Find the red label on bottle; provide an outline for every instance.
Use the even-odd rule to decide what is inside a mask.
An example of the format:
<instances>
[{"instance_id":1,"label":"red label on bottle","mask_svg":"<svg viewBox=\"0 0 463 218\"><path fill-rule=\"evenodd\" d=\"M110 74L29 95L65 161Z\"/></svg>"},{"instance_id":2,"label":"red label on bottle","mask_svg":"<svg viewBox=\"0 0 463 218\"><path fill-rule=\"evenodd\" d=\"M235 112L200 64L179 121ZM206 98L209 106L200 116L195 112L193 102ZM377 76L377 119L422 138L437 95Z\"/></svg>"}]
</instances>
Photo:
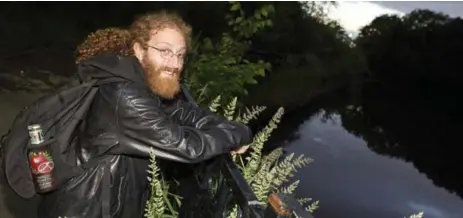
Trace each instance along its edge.
<instances>
[{"instance_id":1,"label":"red label on bottle","mask_svg":"<svg viewBox=\"0 0 463 218\"><path fill-rule=\"evenodd\" d=\"M29 162L30 166L34 179L35 184L37 189L37 192L42 193L52 190L55 187L53 175L54 163L50 153L45 150L38 151L32 152L29 153Z\"/></svg>"},{"instance_id":2,"label":"red label on bottle","mask_svg":"<svg viewBox=\"0 0 463 218\"><path fill-rule=\"evenodd\" d=\"M44 151L39 151L41 152L30 152L29 157L30 166L33 174L37 175L42 174L48 174L52 172L54 168L54 163L49 153Z\"/></svg>"}]
</instances>

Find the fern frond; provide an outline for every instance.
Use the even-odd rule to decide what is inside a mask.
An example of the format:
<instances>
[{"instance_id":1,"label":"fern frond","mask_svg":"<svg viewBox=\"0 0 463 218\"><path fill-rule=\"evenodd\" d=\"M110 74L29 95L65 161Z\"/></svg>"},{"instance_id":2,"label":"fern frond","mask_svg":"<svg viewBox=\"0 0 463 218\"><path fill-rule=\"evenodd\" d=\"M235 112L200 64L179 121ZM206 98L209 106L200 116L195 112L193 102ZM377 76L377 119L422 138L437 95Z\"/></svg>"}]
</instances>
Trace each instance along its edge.
<instances>
[{"instance_id":1,"label":"fern frond","mask_svg":"<svg viewBox=\"0 0 463 218\"><path fill-rule=\"evenodd\" d=\"M298 202L302 205L306 204L312 200L312 198L301 198L297 200L299 201Z\"/></svg>"},{"instance_id":2,"label":"fern frond","mask_svg":"<svg viewBox=\"0 0 463 218\"><path fill-rule=\"evenodd\" d=\"M260 165L258 168L258 172L255 176L251 177L248 178L250 179L246 181L251 184L252 183L257 179L262 179L263 177L259 174L266 175L270 173L271 166L273 168L279 158L282 154L283 153L283 149L280 147L281 148L274 149L271 153L266 156L263 157Z\"/></svg>"},{"instance_id":3,"label":"fern frond","mask_svg":"<svg viewBox=\"0 0 463 218\"><path fill-rule=\"evenodd\" d=\"M209 108L209 110L215 113L217 112L217 109L220 105L221 95L219 95L210 103Z\"/></svg>"},{"instance_id":4,"label":"fern frond","mask_svg":"<svg viewBox=\"0 0 463 218\"><path fill-rule=\"evenodd\" d=\"M272 131L276 128L284 112L284 108L279 108L279 109L272 118L267 126L257 134L254 138L253 142L250 147L251 151L250 156L247 158L248 162L243 173L246 181L250 181L252 175L255 175L260 164L262 159L261 154L263 147L264 143L267 141L270 136Z\"/></svg>"},{"instance_id":5,"label":"fern frond","mask_svg":"<svg viewBox=\"0 0 463 218\"><path fill-rule=\"evenodd\" d=\"M236 205L234 205L233 209L230 211L229 212L227 216L227 218L237 218L238 216L238 206Z\"/></svg>"},{"instance_id":6,"label":"fern frond","mask_svg":"<svg viewBox=\"0 0 463 218\"><path fill-rule=\"evenodd\" d=\"M296 189L298 186L300 182L301 181L297 180L296 181L292 183L286 187L284 187L280 188L279 192L281 193L288 194L293 194Z\"/></svg>"},{"instance_id":7,"label":"fern frond","mask_svg":"<svg viewBox=\"0 0 463 218\"><path fill-rule=\"evenodd\" d=\"M311 213L312 213L317 209L319 208L319 201L317 201L313 202L313 203L309 205L305 208L306 210L307 211Z\"/></svg>"},{"instance_id":8,"label":"fern frond","mask_svg":"<svg viewBox=\"0 0 463 218\"><path fill-rule=\"evenodd\" d=\"M197 98L196 99L197 103L202 103L205 99L206 101L206 97L208 93L208 91L209 81L208 83L198 90L197 89L196 93L199 93Z\"/></svg>"},{"instance_id":9,"label":"fern frond","mask_svg":"<svg viewBox=\"0 0 463 218\"><path fill-rule=\"evenodd\" d=\"M409 218L422 218L424 213L423 212L419 212L421 213L411 215Z\"/></svg>"},{"instance_id":10,"label":"fern frond","mask_svg":"<svg viewBox=\"0 0 463 218\"><path fill-rule=\"evenodd\" d=\"M271 179L272 181L272 179L267 170L270 167L266 164L262 164L265 166L262 166L253 178L253 181L251 182L250 183L253 190L256 195L257 199L263 204L266 200L271 189L270 188L272 184Z\"/></svg>"},{"instance_id":11,"label":"fern frond","mask_svg":"<svg viewBox=\"0 0 463 218\"><path fill-rule=\"evenodd\" d=\"M237 117L236 121L241 123L246 124L253 119L257 119L257 116L265 110L267 108L264 106L253 106L250 111L249 108L245 108L246 112L242 114L243 115Z\"/></svg>"},{"instance_id":12,"label":"fern frond","mask_svg":"<svg viewBox=\"0 0 463 218\"><path fill-rule=\"evenodd\" d=\"M224 115L226 119L230 120L234 120L233 118L233 114L234 116L237 101L237 97L234 97L232 101L228 104L224 112Z\"/></svg>"},{"instance_id":13,"label":"fern frond","mask_svg":"<svg viewBox=\"0 0 463 218\"><path fill-rule=\"evenodd\" d=\"M150 183L150 187L151 195L149 199L146 204L145 211L145 218L162 218L164 215L165 208L164 195L164 191L161 182L159 178L159 167L157 166L155 154L152 149L150 152L150 162L148 172L149 173L148 180Z\"/></svg>"},{"instance_id":14,"label":"fern frond","mask_svg":"<svg viewBox=\"0 0 463 218\"><path fill-rule=\"evenodd\" d=\"M305 158L303 154L298 157L295 159L293 159L294 155L294 153L292 153L284 158L284 160L275 166L270 172L270 174L274 176L273 183L273 187L274 189L278 189L282 184L286 182L291 178L293 177L298 168L301 168L307 165L313 160L309 158Z\"/></svg>"},{"instance_id":15,"label":"fern frond","mask_svg":"<svg viewBox=\"0 0 463 218\"><path fill-rule=\"evenodd\" d=\"M266 156L262 158L262 163L266 163L269 164L270 167L273 167L276 163L279 158L280 158L283 153L283 148L281 147L274 149L271 153Z\"/></svg>"}]
</instances>

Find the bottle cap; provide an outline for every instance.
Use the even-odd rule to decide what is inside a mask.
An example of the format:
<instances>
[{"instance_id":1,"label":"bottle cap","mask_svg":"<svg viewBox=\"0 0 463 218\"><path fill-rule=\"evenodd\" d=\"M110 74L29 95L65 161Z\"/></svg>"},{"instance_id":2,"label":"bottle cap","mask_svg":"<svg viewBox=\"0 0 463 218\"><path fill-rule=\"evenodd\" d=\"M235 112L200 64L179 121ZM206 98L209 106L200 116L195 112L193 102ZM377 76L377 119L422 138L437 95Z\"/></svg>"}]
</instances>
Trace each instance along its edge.
<instances>
[{"instance_id":1,"label":"bottle cap","mask_svg":"<svg viewBox=\"0 0 463 218\"><path fill-rule=\"evenodd\" d=\"M28 130L37 130L41 129L41 125L39 124L32 124L34 125L29 125L28 128Z\"/></svg>"}]
</instances>

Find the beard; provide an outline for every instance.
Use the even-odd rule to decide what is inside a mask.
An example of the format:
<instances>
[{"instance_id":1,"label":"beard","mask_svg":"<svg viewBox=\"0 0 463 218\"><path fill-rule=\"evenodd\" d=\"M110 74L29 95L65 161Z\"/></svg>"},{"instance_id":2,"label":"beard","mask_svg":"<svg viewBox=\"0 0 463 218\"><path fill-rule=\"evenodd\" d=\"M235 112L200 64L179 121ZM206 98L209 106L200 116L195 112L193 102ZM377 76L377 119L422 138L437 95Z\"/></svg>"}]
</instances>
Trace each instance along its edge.
<instances>
[{"instance_id":1,"label":"beard","mask_svg":"<svg viewBox=\"0 0 463 218\"><path fill-rule=\"evenodd\" d=\"M180 72L178 68L162 67L157 67L145 56L143 59L141 64L145 72L150 89L156 94L163 98L168 99L172 99L179 93L180 89L180 81L179 83ZM160 74L164 71L172 72L173 76L163 76Z\"/></svg>"}]
</instances>

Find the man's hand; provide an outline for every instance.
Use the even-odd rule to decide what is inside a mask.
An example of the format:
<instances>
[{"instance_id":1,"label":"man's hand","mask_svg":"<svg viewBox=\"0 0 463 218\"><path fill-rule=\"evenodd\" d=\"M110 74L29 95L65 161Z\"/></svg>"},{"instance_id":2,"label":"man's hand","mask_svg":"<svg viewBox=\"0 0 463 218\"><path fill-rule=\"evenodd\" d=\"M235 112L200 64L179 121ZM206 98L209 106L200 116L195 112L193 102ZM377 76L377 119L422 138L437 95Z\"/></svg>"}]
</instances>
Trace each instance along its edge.
<instances>
[{"instance_id":1,"label":"man's hand","mask_svg":"<svg viewBox=\"0 0 463 218\"><path fill-rule=\"evenodd\" d=\"M245 146L243 146L238 148L231 152L233 154L231 155L241 154L245 153L248 148L249 148L249 145Z\"/></svg>"}]
</instances>

